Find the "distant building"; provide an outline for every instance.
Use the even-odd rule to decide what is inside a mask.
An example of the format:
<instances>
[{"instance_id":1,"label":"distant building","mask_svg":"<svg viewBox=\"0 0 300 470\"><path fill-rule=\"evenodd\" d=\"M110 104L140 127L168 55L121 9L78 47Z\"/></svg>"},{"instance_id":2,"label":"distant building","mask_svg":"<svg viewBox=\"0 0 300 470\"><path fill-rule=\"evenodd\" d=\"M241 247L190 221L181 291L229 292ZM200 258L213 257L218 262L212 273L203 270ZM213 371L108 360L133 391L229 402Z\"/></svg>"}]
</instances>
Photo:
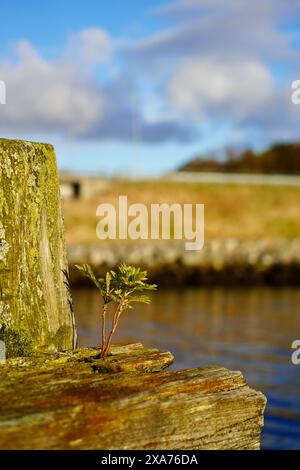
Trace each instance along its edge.
<instances>
[{"instance_id":1,"label":"distant building","mask_svg":"<svg viewBox=\"0 0 300 470\"><path fill-rule=\"evenodd\" d=\"M110 185L110 181L104 177L91 175L84 175L62 172L60 174L60 184L61 198L65 201L75 199L89 199L94 197L100 194L107 189Z\"/></svg>"}]
</instances>

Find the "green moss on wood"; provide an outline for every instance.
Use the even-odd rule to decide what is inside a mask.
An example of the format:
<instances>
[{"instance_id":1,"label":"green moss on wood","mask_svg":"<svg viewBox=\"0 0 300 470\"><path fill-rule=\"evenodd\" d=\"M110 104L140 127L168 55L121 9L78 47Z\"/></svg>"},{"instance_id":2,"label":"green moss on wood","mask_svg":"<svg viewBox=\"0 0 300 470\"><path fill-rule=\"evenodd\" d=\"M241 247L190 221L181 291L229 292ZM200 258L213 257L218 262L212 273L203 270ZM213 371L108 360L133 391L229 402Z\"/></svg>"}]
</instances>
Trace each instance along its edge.
<instances>
[{"instance_id":1,"label":"green moss on wood","mask_svg":"<svg viewBox=\"0 0 300 470\"><path fill-rule=\"evenodd\" d=\"M5 343L6 353L6 358L27 357L33 355L33 345L31 339L25 331L21 330L17 330L11 326L2 325L0 328L0 340Z\"/></svg>"}]
</instances>

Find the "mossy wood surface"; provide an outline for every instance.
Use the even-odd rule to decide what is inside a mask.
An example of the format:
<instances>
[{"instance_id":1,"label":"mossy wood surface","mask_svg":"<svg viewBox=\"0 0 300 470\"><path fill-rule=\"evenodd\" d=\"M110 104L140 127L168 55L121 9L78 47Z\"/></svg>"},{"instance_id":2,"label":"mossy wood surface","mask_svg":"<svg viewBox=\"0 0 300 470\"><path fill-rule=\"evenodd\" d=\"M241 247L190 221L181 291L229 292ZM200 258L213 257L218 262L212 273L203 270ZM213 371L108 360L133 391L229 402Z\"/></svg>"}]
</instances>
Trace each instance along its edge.
<instances>
[{"instance_id":1,"label":"mossy wood surface","mask_svg":"<svg viewBox=\"0 0 300 470\"><path fill-rule=\"evenodd\" d=\"M75 343L75 331L71 300L66 281L67 266L56 159L53 146L45 144L0 139L0 322L9 322L18 331L22 331L32 339L34 348L43 351L51 351L73 348Z\"/></svg>"},{"instance_id":2,"label":"mossy wood surface","mask_svg":"<svg viewBox=\"0 0 300 470\"><path fill-rule=\"evenodd\" d=\"M263 394L250 388L240 372L234 372L219 366L202 367L180 371L160 371L173 361L171 353L162 353L156 350L144 350L140 344L123 347L112 347L112 354L104 362L98 359L99 351L91 349L78 350L68 353L53 354L38 358L12 359L0 367L0 449L177 449L259 449L261 431L266 400ZM113 363L112 373L106 373Z\"/></svg>"}]
</instances>

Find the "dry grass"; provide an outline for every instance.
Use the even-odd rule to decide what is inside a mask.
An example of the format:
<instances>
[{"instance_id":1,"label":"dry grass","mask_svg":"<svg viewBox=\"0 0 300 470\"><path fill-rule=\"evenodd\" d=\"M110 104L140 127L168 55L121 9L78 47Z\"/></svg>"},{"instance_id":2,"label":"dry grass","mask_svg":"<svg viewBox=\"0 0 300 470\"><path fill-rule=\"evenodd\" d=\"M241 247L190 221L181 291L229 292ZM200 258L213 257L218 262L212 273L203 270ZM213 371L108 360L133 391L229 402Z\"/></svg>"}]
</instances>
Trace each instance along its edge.
<instances>
[{"instance_id":1,"label":"dry grass","mask_svg":"<svg viewBox=\"0 0 300 470\"><path fill-rule=\"evenodd\" d=\"M250 238L265 238L272 239L282 237L295 237L300 236L300 188L290 187L252 186L208 184L186 184L162 181L132 182L112 182L112 186L98 197L90 200L77 200L63 203L67 242L72 243L93 243L97 242L95 230L98 219L95 214L97 206L101 203L108 202L118 205L118 195L128 195L128 203L143 203L147 205L151 203L205 203L205 238L220 238L235 237L243 239Z\"/></svg>"}]
</instances>

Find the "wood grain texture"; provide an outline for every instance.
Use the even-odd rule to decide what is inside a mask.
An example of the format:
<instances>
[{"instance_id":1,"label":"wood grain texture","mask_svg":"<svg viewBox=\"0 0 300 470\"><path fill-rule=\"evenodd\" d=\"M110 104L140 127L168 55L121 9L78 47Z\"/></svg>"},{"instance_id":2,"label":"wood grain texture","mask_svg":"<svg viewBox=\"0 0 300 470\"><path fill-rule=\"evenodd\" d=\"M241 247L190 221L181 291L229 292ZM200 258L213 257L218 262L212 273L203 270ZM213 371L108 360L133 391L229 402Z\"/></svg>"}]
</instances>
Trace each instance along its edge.
<instances>
[{"instance_id":1,"label":"wood grain texture","mask_svg":"<svg viewBox=\"0 0 300 470\"><path fill-rule=\"evenodd\" d=\"M240 372L231 371L219 366L207 366L175 372L167 371L152 373L142 373L140 367L134 368L135 360L140 364L145 360L149 364L149 352L133 346L132 371L113 373L95 373L92 366L97 362L97 351L92 349L35 358L10 360L0 367L0 449L198 449L259 449L261 431L266 400L263 394L250 388ZM128 364L131 346L112 351L114 359ZM161 353L161 368L173 361L171 355L166 359L168 353ZM156 352L154 370L158 370L158 357L160 353Z\"/></svg>"}]
</instances>

